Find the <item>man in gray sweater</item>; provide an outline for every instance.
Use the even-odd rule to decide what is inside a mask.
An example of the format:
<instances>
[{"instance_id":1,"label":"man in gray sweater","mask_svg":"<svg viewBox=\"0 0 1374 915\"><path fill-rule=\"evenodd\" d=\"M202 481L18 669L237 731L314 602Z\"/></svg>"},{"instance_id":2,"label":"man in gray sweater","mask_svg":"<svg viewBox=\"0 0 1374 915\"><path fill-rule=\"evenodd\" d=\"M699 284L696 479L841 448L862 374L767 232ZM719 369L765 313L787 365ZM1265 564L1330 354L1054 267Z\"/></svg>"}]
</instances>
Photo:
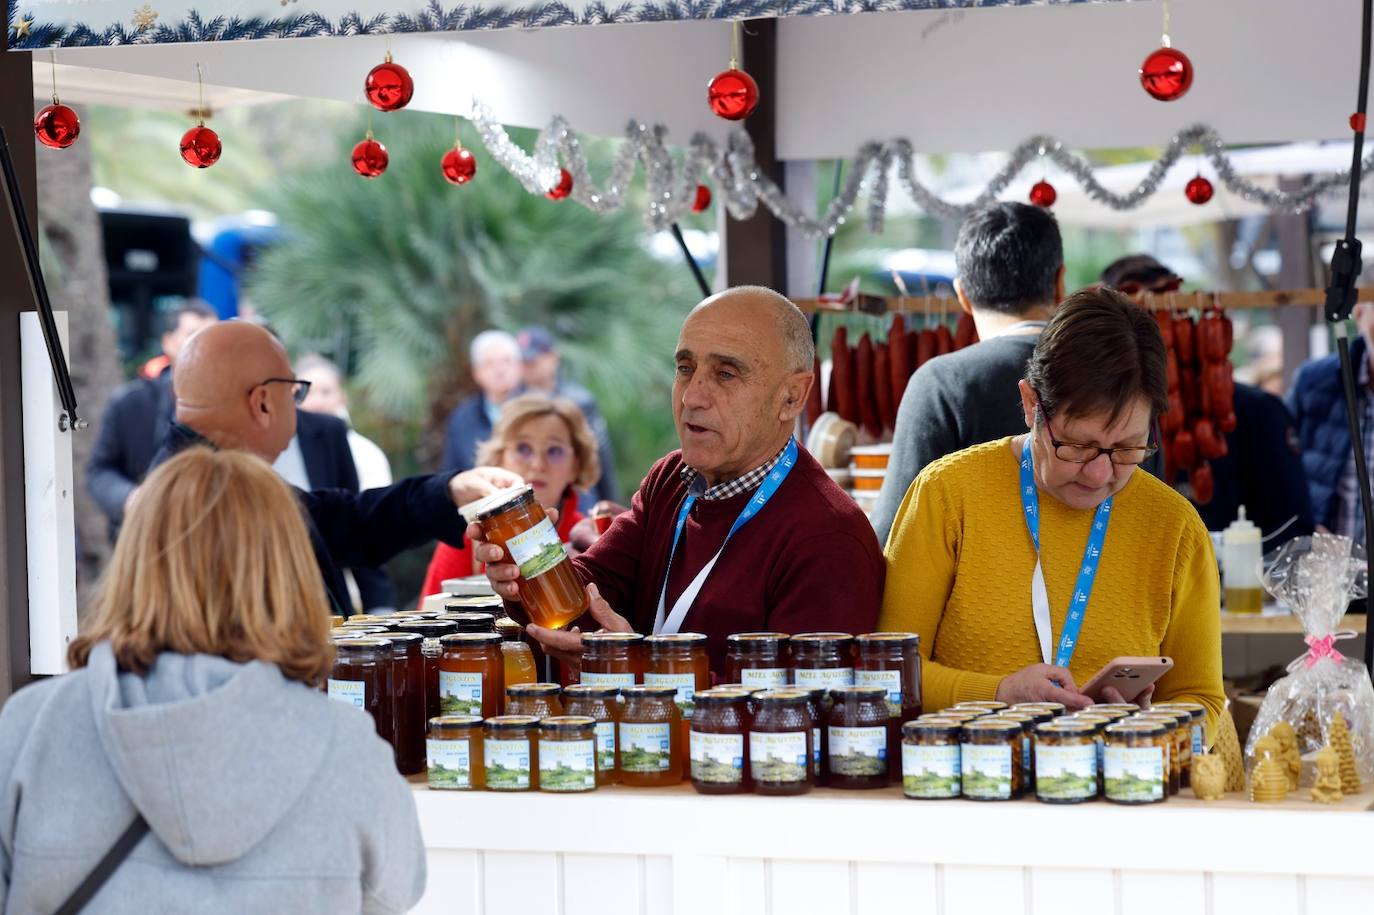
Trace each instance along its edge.
<instances>
[{"instance_id":1,"label":"man in gray sweater","mask_svg":"<svg viewBox=\"0 0 1374 915\"><path fill-rule=\"evenodd\" d=\"M886 477L872 516L879 542L885 544L898 509L916 475L928 464L945 455L979 443L1026 431L1018 388L1038 335L1066 292L1062 242L1055 218L1045 209L1020 203L997 203L970 215L961 226L955 249L957 276L953 284L961 308L973 317L981 343L928 361L913 374L900 403Z\"/></svg>"}]
</instances>

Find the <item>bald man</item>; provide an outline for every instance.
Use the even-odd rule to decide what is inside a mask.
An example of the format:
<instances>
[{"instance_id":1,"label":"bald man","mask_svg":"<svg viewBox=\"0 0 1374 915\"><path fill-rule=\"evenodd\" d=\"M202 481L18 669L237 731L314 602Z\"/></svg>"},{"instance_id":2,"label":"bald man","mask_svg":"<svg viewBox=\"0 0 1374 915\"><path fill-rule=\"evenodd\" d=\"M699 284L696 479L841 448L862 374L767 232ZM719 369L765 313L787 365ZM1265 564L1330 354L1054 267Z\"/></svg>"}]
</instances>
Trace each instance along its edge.
<instances>
[{"instance_id":1,"label":"bald man","mask_svg":"<svg viewBox=\"0 0 1374 915\"><path fill-rule=\"evenodd\" d=\"M706 633L713 671L724 673L725 638L732 633L767 630L795 633L824 630L863 633L876 623L884 582L884 563L873 529L850 497L836 486L816 461L793 442L792 431L812 383L814 347L807 318L786 297L763 287L737 287L704 300L685 319L676 350L672 409L681 447L653 465L626 512L585 552L573 560L591 599L592 612L581 626L647 633L687 631ZM517 567L503 562L500 548L482 542L476 552L498 592L511 603L520 601ZM577 666L581 635L531 626L527 630L565 663ZM467 536L480 541L481 531L474 525Z\"/></svg>"},{"instance_id":2,"label":"bald man","mask_svg":"<svg viewBox=\"0 0 1374 915\"><path fill-rule=\"evenodd\" d=\"M294 378L284 346L265 329L243 321L218 323L194 334L185 344L174 367L175 421L154 466L189 447L199 446L250 451L271 465L296 432L296 406L310 385ZM307 522L321 575L336 612L348 616L351 606L341 567L379 566L400 552L437 540L461 547L463 522L455 507L520 482L519 477L497 468L478 468L462 473L409 478L391 486L354 493L343 490L296 491L307 514Z\"/></svg>"}]
</instances>

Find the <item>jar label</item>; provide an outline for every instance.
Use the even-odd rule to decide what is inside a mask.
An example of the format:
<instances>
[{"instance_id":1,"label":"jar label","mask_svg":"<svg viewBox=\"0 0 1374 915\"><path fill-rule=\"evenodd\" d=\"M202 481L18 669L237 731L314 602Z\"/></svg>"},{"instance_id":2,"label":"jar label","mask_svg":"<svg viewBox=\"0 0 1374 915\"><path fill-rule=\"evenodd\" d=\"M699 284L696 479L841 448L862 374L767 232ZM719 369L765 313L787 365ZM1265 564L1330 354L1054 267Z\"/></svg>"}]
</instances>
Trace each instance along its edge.
<instances>
[{"instance_id":1,"label":"jar label","mask_svg":"<svg viewBox=\"0 0 1374 915\"><path fill-rule=\"evenodd\" d=\"M903 783L904 794L909 797L926 799L957 797L961 789L960 766L960 749L958 745L929 746L904 744L902 748Z\"/></svg>"},{"instance_id":2,"label":"jar label","mask_svg":"<svg viewBox=\"0 0 1374 915\"><path fill-rule=\"evenodd\" d=\"M506 540L505 546L518 566L521 577L529 581L550 570L567 558L567 553L552 522L547 517L531 528Z\"/></svg>"},{"instance_id":3,"label":"jar label","mask_svg":"<svg viewBox=\"0 0 1374 915\"><path fill-rule=\"evenodd\" d=\"M903 695L900 670L855 670L854 675L856 685L870 687L883 687L887 692L886 702L890 718L897 718L901 716Z\"/></svg>"},{"instance_id":4,"label":"jar label","mask_svg":"<svg viewBox=\"0 0 1374 915\"><path fill-rule=\"evenodd\" d=\"M1203 745L1204 739L1204 725L1200 723L1192 726L1192 751L1194 755L1201 755L1204 749Z\"/></svg>"},{"instance_id":5,"label":"jar label","mask_svg":"<svg viewBox=\"0 0 1374 915\"><path fill-rule=\"evenodd\" d=\"M351 705L358 709L365 709L366 684L362 681L340 680L329 678L327 685L327 694L330 699Z\"/></svg>"},{"instance_id":6,"label":"jar label","mask_svg":"<svg viewBox=\"0 0 1374 915\"><path fill-rule=\"evenodd\" d=\"M961 771L963 796L982 798L1009 799L1012 793L1013 747L1006 745L981 745L963 744Z\"/></svg>"},{"instance_id":7,"label":"jar label","mask_svg":"<svg viewBox=\"0 0 1374 915\"><path fill-rule=\"evenodd\" d=\"M819 777L821 772L822 750L821 729L817 727L812 729L812 765L813 775Z\"/></svg>"},{"instance_id":8,"label":"jar label","mask_svg":"<svg viewBox=\"0 0 1374 915\"><path fill-rule=\"evenodd\" d=\"M806 731L782 732L778 733L750 731L749 749L752 775L756 781L771 782L801 782L808 778Z\"/></svg>"},{"instance_id":9,"label":"jar label","mask_svg":"<svg viewBox=\"0 0 1374 915\"><path fill-rule=\"evenodd\" d=\"M427 749L428 783L431 788L442 789L468 789L472 788L471 775L470 740L465 738L450 740L428 739L426 743Z\"/></svg>"},{"instance_id":10,"label":"jar label","mask_svg":"<svg viewBox=\"0 0 1374 915\"><path fill-rule=\"evenodd\" d=\"M1095 741L1077 745L1050 745L1040 744L1036 745L1035 766L1036 792L1039 797L1054 800L1080 800L1095 797L1098 791L1097 764L1097 753Z\"/></svg>"},{"instance_id":11,"label":"jar label","mask_svg":"<svg viewBox=\"0 0 1374 915\"><path fill-rule=\"evenodd\" d=\"M841 686L854 685L854 669L849 667L820 669L799 667L794 669L793 673L795 685L799 688L812 689L829 689Z\"/></svg>"},{"instance_id":12,"label":"jar label","mask_svg":"<svg viewBox=\"0 0 1374 915\"><path fill-rule=\"evenodd\" d=\"M746 687L762 689L784 687L788 685L790 671L786 668L746 668L739 671L741 685Z\"/></svg>"},{"instance_id":13,"label":"jar label","mask_svg":"<svg viewBox=\"0 0 1374 915\"><path fill-rule=\"evenodd\" d=\"M614 771L615 765L616 737L616 724L612 721L598 722L595 729L598 757L598 764L601 770L608 772Z\"/></svg>"},{"instance_id":14,"label":"jar label","mask_svg":"<svg viewBox=\"0 0 1374 915\"><path fill-rule=\"evenodd\" d=\"M597 673L582 671L579 675L579 680L582 684L596 686L611 686L619 688L635 685L635 677L633 673Z\"/></svg>"},{"instance_id":15,"label":"jar label","mask_svg":"<svg viewBox=\"0 0 1374 915\"><path fill-rule=\"evenodd\" d=\"M628 723L623 721L620 725L621 755L621 770L629 772L659 772L669 769L671 760L670 722Z\"/></svg>"},{"instance_id":16,"label":"jar label","mask_svg":"<svg viewBox=\"0 0 1374 915\"><path fill-rule=\"evenodd\" d=\"M1107 797L1114 800L1135 801L1153 801L1163 799L1165 782L1163 753L1159 747L1131 747L1107 746L1105 750L1104 769L1105 790Z\"/></svg>"},{"instance_id":17,"label":"jar label","mask_svg":"<svg viewBox=\"0 0 1374 915\"><path fill-rule=\"evenodd\" d=\"M481 672L455 672L440 670L439 675L440 709L442 714L455 716L482 715L483 685Z\"/></svg>"},{"instance_id":18,"label":"jar label","mask_svg":"<svg viewBox=\"0 0 1374 915\"><path fill-rule=\"evenodd\" d=\"M484 753L486 785L489 790L505 790L528 789L531 781L530 744L529 739L489 739L484 740Z\"/></svg>"},{"instance_id":19,"label":"jar label","mask_svg":"<svg viewBox=\"0 0 1374 915\"><path fill-rule=\"evenodd\" d=\"M875 776L887 773L886 748L887 728L883 726L873 727L846 727L832 726L828 728L830 767L832 773L844 776Z\"/></svg>"},{"instance_id":20,"label":"jar label","mask_svg":"<svg viewBox=\"0 0 1374 915\"><path fill-rule=\"evenodd\" d=\"M679 674L645 673L645 686L660 687L670 686L675 688L677 692L675 700L684 718L692 718L694 710L694 697L696 689L696 679L693 673Z\"/></svg>"},{"instance_id":21,"label":"jar label","mask_svg":"<svg viewBox=\"0 0 1374 915\"><path fill-rule=\"evenodd\" d=\"M596 785L595 740L591 739L561 741L541 740L539 746L539 786L541 791L580 791L593 789Z\"/></svg>"},{"instance_id":22,"label":"jar label","mask_svg":"<svg viewBox=\"0 0 1374 915\"><path fill-rule=\"evenodd\" d=\"M694 730L690 734L691 778L696 781L715 784L742 784L743 776L744 738L742 734L722 734L698 732Z\"/></svg>"}]
</instances>

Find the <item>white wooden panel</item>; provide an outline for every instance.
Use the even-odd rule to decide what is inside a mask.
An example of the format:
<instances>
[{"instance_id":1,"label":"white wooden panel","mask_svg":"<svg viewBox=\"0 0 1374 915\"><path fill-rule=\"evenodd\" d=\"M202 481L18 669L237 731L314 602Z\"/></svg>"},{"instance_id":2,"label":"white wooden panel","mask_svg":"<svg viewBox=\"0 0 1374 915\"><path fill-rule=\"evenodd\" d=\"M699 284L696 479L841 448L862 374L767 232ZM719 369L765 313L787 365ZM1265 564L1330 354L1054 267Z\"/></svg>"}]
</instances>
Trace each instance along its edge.
<instances>
[{"instance_id":1,"label":"white wooden panel","mask_svg":"<svg viewBox=\"0 0 1374 915\"><path fill-rule=\"evenodd\" d=\"M985 915L990 912L1021 913L1027 910L1025 870L1019 867L951 866L943 868L944 915Z\"/></svg>"},{"instance_id":2,"label":"white wooden panel","mask_svg":"<svg viewBox=\"0 0 1374 915\"><path fill-rule=\"evenodd\" d=\"M1031 895L1029 911L1034 915L1101 915L1115 911L1115 889L1113 872L1099 869L1033 868L1031 872Z\"/></svg>"},{"instance_id":3,"label":"white wooden panel","mask_svg":"<svg viewBox=\"0 0 1374 915\"><path fill-rule=\"evenodd\" d=\"M1207 900L1204 874L1197 872L1149 871L1122 871L1120 876L1121 886L1121 915L1159 915L1166 912L1170 915L1207 915Z\"/></svg>"},{"instance_id":4,"label":"white wooden panel","mask_svg":"<svg viewBox=\"0 0 1374 915\"><path fill-rule=\"evenodd\" d=\"M677 915L673 912L672 903L673 884L672 859L668 856L643 856L641 860L643 911L644 915Z\"/></svg>"},{"instance_id":5,"label":"white wooden panel","mask_svg":"<svg viewBox=\"0 0 1374 915\"><path fill-rule=\"evenodd\" d=\"M770 915L789 915L802 912L823 912L829 915L844 915L851 911L850 866L848 862L832 861L803 861L780 859L771 861L769 879L771 900Z\"/></svg>"},{"instance_id":6,"label":"white wooden panel","mask_svg":"<svg viewBox=\"0 0 1374 915\"><path fill-rule=\"evenodd\" d=\"M563 859L563 915L638 915L641 911L641 896L638 859L631 855L564 854Z\"/></svg>"},{"instance_id":7,"label":"white wooden panel","mask_svg":"<svg viewBox=\"0 0 1374 915\"><path fill-rule=\"evenodd\" d=\"M411 911L411 915L481 915L482 865L480 852L467 850L430 849L427 859L427 878L425 894L418 905Z\"/></svg>"},{"instance_id":8,"label":"white wooden panel","mask_svg":"<svg viewBox=\"0 0 1374 915\"><path fill-rule=\"evenodd\" d=\"M764 860L760 858L730 858L727 865L728 871L726 889L729 899L728 915L764 915L767 911L767 881Z\"/></svg>"},{"instance_id":9,"label":"white wooden panel","mask_svg":"<svg viewBox=\"0 0 1374 915\"><path fill-rule=\"evenodd\" d=\"M857 862L854 873L855 885L856 915L890 915L894 912L935 912L937 908L937 895L935 866L926 864L902 864L867 862Z\"/></svg>"},{"instance_id":10,"label":"white wooden panel","mask_svg":"<svg viewBox=\"0 0 1374 915\"><path fill-rule=\"evenodd\" d=\"M1300 911L1299 887L1298 878L1294 875L1234 874L1218 873L1212 875L1212 905L1210 915L1291 915Z\"/></svg>"},{"instance_id":11,"label":"white wooden panel","mask_svg":"<svg viewBox=\"0 0 1374 915\"><path fill-rule=\"evenodd\" d=\"M1322 915L1356 910L1367 906L1374 897L1374 880L1358 878L1328 878L1306 877L1303 886L1307 915Z\"/></svg>"},{"instance_id":12,"label":"white wooden panel","mask_svg":"<svg viewBox=\"0 0 1374 915\"><path fill-rule=\"evenodd\" d=\"M560 899L558 854L546 852L530 852L488 851L483 854L484 905L481 915L528 915L535 912L553 915L557 912Z\"/></svg>"},{"instance_id":13,"label":"white wooden panel","mask_svg":"<svg viewBox=\"0 0 1374 915\"><path fill-rule=\"evenodd\" d=\"M723 856L686 853L672 857L672 910L675 915L715 915L721 908L721 889L727 885L729 875L728 860Z\"/></svg>"}]
</instances>

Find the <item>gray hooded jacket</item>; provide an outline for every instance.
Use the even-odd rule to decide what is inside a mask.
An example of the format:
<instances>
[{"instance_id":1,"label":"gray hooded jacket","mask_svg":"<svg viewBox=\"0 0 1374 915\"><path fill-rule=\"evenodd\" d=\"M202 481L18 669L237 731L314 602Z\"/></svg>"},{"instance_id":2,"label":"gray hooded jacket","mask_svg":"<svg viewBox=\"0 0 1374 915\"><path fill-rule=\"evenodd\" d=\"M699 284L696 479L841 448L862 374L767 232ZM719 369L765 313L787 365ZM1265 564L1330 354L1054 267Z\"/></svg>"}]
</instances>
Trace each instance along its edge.
<instances>
[{"instance_id":1,"label":"gray hooded jacket","mask_svg":"<svg viewBox=\"0 0 1374 915\"><path fill-rule=\"evenodd\" d=\"M162 653L147 676L119 673L108 643L96 645L86 668L22 689L0 711L0 915L47 915L55 911L130 823L138 810L152 827L86 908L86 913L401 913L419 901L425 882L424 852L411 790L395 770L391 750L376 734L371 717L283 676L275 665L259 662L240 664L215 656Z\"/></svg>"}]
</instances>

